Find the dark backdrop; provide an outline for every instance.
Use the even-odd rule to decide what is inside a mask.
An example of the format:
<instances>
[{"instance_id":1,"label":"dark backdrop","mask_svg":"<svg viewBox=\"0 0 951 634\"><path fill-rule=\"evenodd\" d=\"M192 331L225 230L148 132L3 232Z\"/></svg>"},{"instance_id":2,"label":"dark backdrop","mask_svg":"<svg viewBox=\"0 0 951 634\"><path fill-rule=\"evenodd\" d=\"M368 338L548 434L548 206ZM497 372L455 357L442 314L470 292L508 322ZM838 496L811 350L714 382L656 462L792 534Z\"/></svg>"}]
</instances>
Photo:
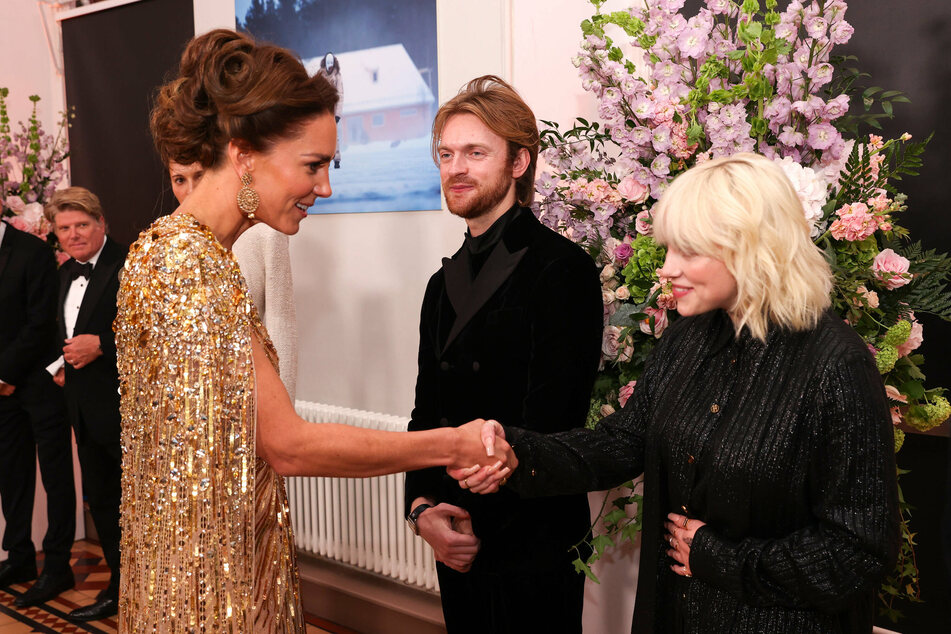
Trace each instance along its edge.
<instances>
[{"instance_id":1,"label":"dark backdrop","mask_svg":"<svg viewBox=\"0 0 951 634\"><path fill-rule=\"evenodd\" d=\"M62 24L66 91L66 103L76 111L69 133L71 184L88 188L100 197L109 226L109 235L128 245L157 217L174 210L174 201L165 172L152 143L148 125L149 113L155 90L176 69L184 45L194 34L193 0L143 0L138 2L65 20Z\"/></svg>"}]
</instances>

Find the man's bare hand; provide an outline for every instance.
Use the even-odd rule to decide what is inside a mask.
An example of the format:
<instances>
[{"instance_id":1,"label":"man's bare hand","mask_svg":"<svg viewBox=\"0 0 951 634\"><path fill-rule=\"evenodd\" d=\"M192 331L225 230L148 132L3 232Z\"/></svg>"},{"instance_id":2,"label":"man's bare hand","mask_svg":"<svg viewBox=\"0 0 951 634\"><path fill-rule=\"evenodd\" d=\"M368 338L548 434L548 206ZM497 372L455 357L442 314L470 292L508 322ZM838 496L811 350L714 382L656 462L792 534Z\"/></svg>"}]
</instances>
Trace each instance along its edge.
<instances>
[{"instance_id":1,"label":"man's bare hand","mask_svg":"<svg viewBox=\"0 0 951 634\"><path fill-rule=\"evenodd\" d=\"M417 520L418 533L433 547L436 560L459 572L468 572L479 550L481 542L473 533L469 513L464 509L444 502L424 511Z\"/></svg>"},{"instance_id":2,"label":"man's bare hand","mask_svg":"<svg viewBox=\"0 0 951 634\"><path fill-rule=\"evenodd\" d=\"M63 348L63 352L64 360L77 370L84 367L102 355L99 336L90 334L81 334L66 340L66 344Z\"/></svg>"},{"instance_id":3,"label":"man's bare hand","mask_svg":"<svg viewBox=\"0 0 951 634\"><path fill-rule=\"evenodd\" d=\"M9 396L13 394L16 388L15 386L10 384L4 383L0 383L0 396Z\"/></svg>"},{"instance_id":4,"label":"man's bare hand","mask_svg":"<svg viewBox=\"0 0 951 634\"><path fill-rule=\"evenodd\" d=\"M65 371L64 366L61 366L53 376L53 380L58 386L63 387L65 384Z\"/></svg>"}]
</instances>

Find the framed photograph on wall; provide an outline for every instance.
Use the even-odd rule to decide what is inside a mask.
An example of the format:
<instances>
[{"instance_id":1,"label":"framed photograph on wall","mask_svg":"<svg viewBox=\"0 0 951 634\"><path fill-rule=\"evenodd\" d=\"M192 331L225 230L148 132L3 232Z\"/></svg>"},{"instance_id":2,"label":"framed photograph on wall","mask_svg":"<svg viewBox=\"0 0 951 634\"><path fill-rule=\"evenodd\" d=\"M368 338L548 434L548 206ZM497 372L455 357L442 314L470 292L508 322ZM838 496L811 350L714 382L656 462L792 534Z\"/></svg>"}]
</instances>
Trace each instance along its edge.
<instances>
[{"instance_id":1,"label":"framed photograph on wall","mask_svg":"<svg viewBox=\"0 0 951 634\"><path fill-rule=\"evenodd\" d=\"M430 146L431 123L438 106L436 35L436 0L249 0L235 0L236 25L260 40L272 42L297 52L310 74L323 73L338 89L342 98L336 113L338 120L337 152L330 167L332 198L318 201L310 213L329 213L434 210L441 207L439 172L433 161Z\"/></svg>"}]
</instances>

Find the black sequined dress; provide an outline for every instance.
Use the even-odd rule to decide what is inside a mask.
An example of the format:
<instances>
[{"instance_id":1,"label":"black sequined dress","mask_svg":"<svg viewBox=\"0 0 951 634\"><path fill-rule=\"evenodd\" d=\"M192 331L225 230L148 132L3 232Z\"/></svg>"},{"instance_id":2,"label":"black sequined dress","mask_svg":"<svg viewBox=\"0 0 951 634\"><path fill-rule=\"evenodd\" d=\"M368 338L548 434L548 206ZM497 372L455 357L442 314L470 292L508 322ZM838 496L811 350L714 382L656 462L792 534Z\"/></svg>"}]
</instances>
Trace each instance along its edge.
<instances>
[{"instance_id":1,"label":"black sequined dress","mask_svg":"<svg viewBox=\"0 0 951 634\"><path fill-rule=\"evenodd\" d=\"M828 311L814 330L799 333L774 328L763 343L744 332L737 338L727 313L715 311L677 321L662 337L625 409L603 420L595 430L574 430L546 436L511 427L506 430L521 463L508 485L525 496L607 489L645 472L644 529L632 632L749 633L846 633L871 631L876 587L894 562L898 545L897 500L892 426L882 381L864 342L837 316ZM690 556L691 579L672 573L662 526L668 512L684 512L706 523L696 534Z\"/></svg>"}]
</instances>

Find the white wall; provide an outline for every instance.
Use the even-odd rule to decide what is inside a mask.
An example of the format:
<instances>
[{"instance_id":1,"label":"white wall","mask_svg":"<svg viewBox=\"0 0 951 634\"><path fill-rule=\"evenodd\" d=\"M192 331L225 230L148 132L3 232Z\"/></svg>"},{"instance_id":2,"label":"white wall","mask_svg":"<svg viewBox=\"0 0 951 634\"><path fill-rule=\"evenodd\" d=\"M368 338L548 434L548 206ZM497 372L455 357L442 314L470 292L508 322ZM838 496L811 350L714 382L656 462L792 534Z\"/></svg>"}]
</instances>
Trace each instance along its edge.
<instances>
[{"instance_id":1,"label":"white wall","mask_svg":"<svg viewBox=\"0 0 951 634\"><path fill-rule=\"evenodd\" d=\"M440 265L441 258L454 252L461 243L465 223L440 210L415 212L310 216L291 243L300 330L299 398L407 416L413 406L419 307L427 279ZM438 0L439 101L448 100L466 81L480 74L495 73L512 81L541 119L554 119L567 124L575 115L590 116L594 110L590 96L582 92L571 59L580 41L579 22L591 12L586 0ZM48 50L41 17L41 6L34 0L3 0L0 4L0 25L17 24L16 37L0 37L0 85L11 87L10 109L14 122L28 116L28 94L41 94L41 118L50 127L62 105L64 90ZM194 0L196 32L234 25L234 0ZM49 18L55 46L59 47L58 25Z\"/></svg>"}]
</instances>

